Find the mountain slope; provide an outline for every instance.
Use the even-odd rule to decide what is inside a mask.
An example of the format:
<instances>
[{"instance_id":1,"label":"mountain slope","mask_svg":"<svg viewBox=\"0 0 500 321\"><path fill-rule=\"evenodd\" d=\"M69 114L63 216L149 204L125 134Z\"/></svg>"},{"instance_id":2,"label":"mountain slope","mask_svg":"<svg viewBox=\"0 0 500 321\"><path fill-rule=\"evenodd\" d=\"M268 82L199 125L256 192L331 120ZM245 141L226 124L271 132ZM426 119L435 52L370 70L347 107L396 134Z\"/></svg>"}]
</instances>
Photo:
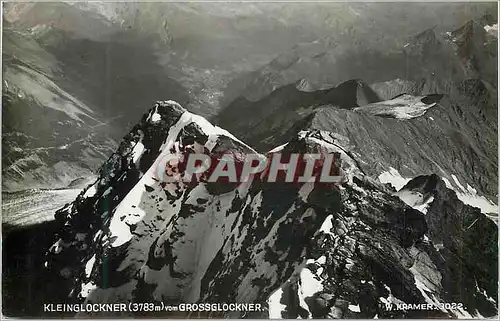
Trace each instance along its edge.
<instances>
[{"instance_id":1,"label":"mountain slope","mask_svg":"<svg viewBox=\"0 0 500 321\"><path fill-rule=\"evenodd\" d=\"M137 106L151 104L150 97L166 91L173 97L184 103L186 99L186 91L180 84L168 77L166 70L160 66L148 39L139 40L133 32L125 32L101 16L88 12L81 12L77 9L64 3L24 4L19 19L4 20L3 37L3 91L2 128L3 132L2 185L4 191L15 191L33 188L64 188L77 179L91 177L117 144L123 135L143 113Z\"/></svg>"},{"instance_id":2,"label":"mountain slope","mask_svg":"<svg viewBox=\"0 0 500 321\"><path fill-rule=\"evenodd\" d=\"M284 316L291 317L303 316L388 317L392 316L421 317L423 313L416 311L400 314L382 309L384 301L414 303L439 302L462 302L462 308L431 312L433 316L494 315L498 304L487 300L496 292L496 226L477 209L464 205L437 176L419 177L409 183L400 192L418 192L429 201L425 209L419 208L403 195L393 195L394 191L366 175L360 167L363 159L345 152L342 140L327 132L316 131L300 133L276 152L315 152L340 153L345 181L342 185L265 183L256 179L237 186L195 182L189 184L167 183L158 180L158 165L165 156L185 151L191 145L201 145L213 156L229 153L236 155L256 152L229 133L186 111L175 102L157 102L124 140L118 149L101 168L99 179L86 188L75 201L55 213L59 231L47 256L47 274L59 280L57 294L74 302L155 302L158 306L186 302L229 302L261 304L264 310L246 315L253 317ZM452 256L453 265L444 264L439 253ZM452 284L448 281L458 274L463 276L463 282ZM165 312L154 315L171 316L180 314ZM487 248L477 248L478 244L486 244ZM443 236L442 230L449 232L449 237Z\"/></svg>"},{"instance_id":3,"label":"mountain slope","mask_svg":"<svg viewBox=\"0 0 500 321\"><path fill-rule=\"evenodd\" d=\"M399 80L372 86L377 96L385 98L409 88L414 95L426 95L424 99L412 98L417 104L399 98L358 107L354 102L347 109L321 92L303 93L290 86L278 90L264 99L255 103L239 100L222 112L216 119L218 123L261 150L269 150L274 146L286 143L289 136L307 129L317 129L331 131L344 142L345 148L368 163L360 165L369 175L377 176L394 168L406 177L436 173L453 182L452 175L457 176L464 186L469 185L491 200L497 199L496 157L497 147L496 139L497 117L496 102L497 90L480 80L469 80L454 82L429 80L418 82L406 81L404 87ZM390 119L403 112L413 113L412 119ZM342 89L337 95L341 97L353 97L353 93ZM428 94L448 92L440 101ZM230 114L233 110L243 116L244 121L238 121ZM312 97L308 101L297 97Z\"/></svg>"},{"instance_id":4,"label":"mountain slope","mask_svg":"<svg viewBox=\"0 0 500 321\"><path fill-rule=\"evenodd\" d=\"M411 177L416 175L437 173L451 181L455 181L452 176L455 175L464 186L470 185L492 200L497 198L497 179L496 170L497 164L496 121L497 113L494 101L497 92L481 92L482 85L479 81L473 95L469 92L462 94L460 89L455 89L435 106L427 110L425 116L407 120L399 120L350 112L327 107L320 110L311 121L309 127L318 129L331 130L344 139L348 150L355 154L361 155L361 160L371 159L377 162L368 162L362 167L370 174L376 176L393 168L397 169L403 177ZM457 85L466 87L463 83Z\"/></svg>"},{"instance_id":5,"label":"mountain slope","mask_svg":"<svg viewBox=\"0 0 500 321\"><path fill-rule=\"evenodd\" d=\"M4 28L3 47L3 73L2 146L2 185L4 191L13 191L29 188L52 187L65 187L77 178L92 176L94 171L116 146L117 132L114 128L103 124L107 119L60 86L61 68L56 58L31 39L15 31Z\"/></svg>"}]
</instances>

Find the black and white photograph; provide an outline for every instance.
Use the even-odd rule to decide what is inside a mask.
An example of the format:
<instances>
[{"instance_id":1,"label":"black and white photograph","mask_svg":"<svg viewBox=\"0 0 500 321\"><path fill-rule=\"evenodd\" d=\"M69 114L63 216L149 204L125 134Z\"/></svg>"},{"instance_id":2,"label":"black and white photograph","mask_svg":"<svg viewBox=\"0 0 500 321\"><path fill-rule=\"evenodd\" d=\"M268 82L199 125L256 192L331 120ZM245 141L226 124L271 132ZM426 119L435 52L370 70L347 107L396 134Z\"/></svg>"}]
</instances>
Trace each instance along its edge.
<instances>
[{"instance_id":1,"label":"black and white photograph","mask_svg":"<svg viewBox=\"0 0 500 321\"><path fill-rule=\"evenodd\" d=\"M2 72L1 211L2 229L2 318L55 319L69 318L222 319L498 319L499 278L498 263L498 2L200 1L101 1L2 1Z\"/></svg>"}]
</instances>

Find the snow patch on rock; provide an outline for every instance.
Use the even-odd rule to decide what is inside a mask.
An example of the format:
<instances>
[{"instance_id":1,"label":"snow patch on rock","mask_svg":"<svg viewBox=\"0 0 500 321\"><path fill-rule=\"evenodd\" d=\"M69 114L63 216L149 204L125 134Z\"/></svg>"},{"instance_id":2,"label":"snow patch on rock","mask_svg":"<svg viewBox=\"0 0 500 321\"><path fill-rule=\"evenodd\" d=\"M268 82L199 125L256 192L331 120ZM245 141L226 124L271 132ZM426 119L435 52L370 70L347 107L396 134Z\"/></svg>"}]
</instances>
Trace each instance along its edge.
<instances>
[{"instance_id":1,"label":"snow patch on rock","mask_svg":"<svg viewBox=\"0 0 500 321\"><path fill-rule=\"evenodd\" d=\"M86 262L85 269L85 273L87 278L89 278L91 274L96 258L95 253L87 263Z\"/></svg>"},{"instance_id":2,"label":"snow patch on rock","mask_svg":"<svg viewBox=\"0 0 500 321\"><path fill-rule=\"evenodd\" d=\"M441 177L445 183L447 188L454 190L457 196L463 203L480 209L482 213L487 214L493 214L498 215L498 205L489 200L485 197L477 194L477 190L469 185L467 185L467 189L461 184L458 179L455 175L451 175L455 183L458 188L453 185L449 180L444 177Z\"/></svg>"},{"instance_id":3,"label":"snow patch on rock","mask_svg":"<svg viewBox=\"0 0 500 321\"><path fill-rule=\"evenodd\" d=\"M281 304L280 302L282 298L283 292L282 288L280 287L270 296L268 300L269 310L269 318L274 319L281 319L283 318L281 313L286 310L286 305Z\"/></svg>"},{"instance_id":4,"label":"snow patch on rock","mask_svg":"<svg viewBox=\"0 0 500 321\"><path fill-rule=\"evenodd\" d=\"M398 191L411 180L411 179L401 176L399 172L391 166L388 171L382 173L378 176L378 180L382 183L384 184L389 183Z\"/></svg>"},{"instance_id":5,"label":"snow patch on rock","mask_svg":"<svg viewBox=\"0 0 500 321\"><path fill-rule=\"evenodd\" d=\"M393 99L377 103L370 104L360 107L354 108L355 111L371 114L378 116L389 118L401 119L405 120L423 116L427 110L435 106L438 103L434 102L428 104L423 101L424 96L415 96L407 94L404 94Z\"/></svg>"},{"instance_id":6,"label":"snow patch on rock","mask_svg":"<svg viewBox=\"0 0 500 321\"><path fill-rule=\"evenodd\" d=\"M424 197L424 195L418 192L406 190L401 190L394 194L400 198L404 202L408 205L421 212L425 214L427 213L427 209L434 199L433 195L429 197Z\"/></svg>"}]
</instances>

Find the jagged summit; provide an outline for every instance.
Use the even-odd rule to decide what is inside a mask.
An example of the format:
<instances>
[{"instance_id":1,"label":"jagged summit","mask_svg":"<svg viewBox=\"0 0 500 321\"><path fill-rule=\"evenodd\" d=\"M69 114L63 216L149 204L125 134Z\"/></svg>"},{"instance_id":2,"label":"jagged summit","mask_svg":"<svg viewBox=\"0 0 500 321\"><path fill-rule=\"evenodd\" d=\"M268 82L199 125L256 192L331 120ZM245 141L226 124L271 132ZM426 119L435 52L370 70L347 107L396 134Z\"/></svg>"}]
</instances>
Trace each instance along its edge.
<instances>
[{"instance_id":1,"label":"jagged summit","mask_svg":"<svg viewBox=\"0 0 500 321\"><path fill-rule=\"evenodd\" d=\"M256 301L266 296L274 285L283 283L295 268L305 245L319 227L323 214L317 212L314 219L303 220L303 227L294 224L312 213L305 198L311 191L269 189L256 186L242 186L221 194L210 192L209 186L200 185L188 188L156 182L152 175L157 161L175 145L199 136L208 137L204 145L212 152L224 144L226 137L235 145L246 146L228 133L211 125L204 119L191 114L172 102L159 102L125 138L119 149L102 168L98 181L86 189L75 202L58 212L56 218L62 225L70 226L71 232L60 234L60 238L50 250L47 268L57 274L79 276L71 286L73 297L77 300L84 298L94 301L114 293L117 297L133 295L140 299L194 302L202 298L220 301L233 299ZM290 251L281 274L264 266L279 263L270 259L275 255L274 251ZM102 263L101 251L106 251L114 278L107 283L100 274ZM246 284L260 278L270 279L268 286L247 291ZM194 250L200 246L204 247L204 255L196 257ZM149 292L147 284L156 284L156 292ZM239 286L228 289L225 285L228 280ZM323 190L315 193L321 205ZM276 224L281 226L279 234L271 228ZM265 249L262 255L254 256L260 248ZM247 206L247 202L254 203L252 211ZM254 275L252 264L261 275ZM282 199L283 203L277 204L273 200ZM254 262L242 266L239 262ZM260 212L254 206L261 206ZM296 240L290 243L288 237Z\"/></svg>"},{"instance_id":2,"label":"jagged summit","mask_svg":"<svg viewBox=\"0 0 500 321\"><path fill-rule=\"evenodd\" d=\"M315 91L315 90L311 83L309 82L305 79L299 79L295 84L296 88L300 91L309 92Z\"/></svg>"},{"instance_id":3,"label":"jagged summit","mask_svg":"<svg viewBox=\"0 0 500 321\"><path fill-rule=\"evenodd\" d=\"M331 104L343 108L349 109L374 103L381 101L377 94L372 90L368 84L359 79L353 79L344 82L329 90L325 98L322 102L324 104Z\"/></svg>"},{"instance_id":4,"label":"jagged summit","mask_svg":"<svg viewBox=\"0 0 500 321\"><path fill-rule=\"evenodd\" d=\"M479 37L480 38L485 38L486 32L483 25L478 22L473 20L469 20L461 27L451 32L451 34L456 40L461 42L470 41L475 38Z\"/></svg>"},{"instance_id":5,"label":"jagged summit","mask_svg":"<svg viewBox=\"0 0 500 321\"><path fill-rule=\"evenodd\" d=\"M427 29L411 38L409 44L415 46L428 46L435 45L439 43L439 40L434 27L431 28Z\"/></svg>"}]
</instances>

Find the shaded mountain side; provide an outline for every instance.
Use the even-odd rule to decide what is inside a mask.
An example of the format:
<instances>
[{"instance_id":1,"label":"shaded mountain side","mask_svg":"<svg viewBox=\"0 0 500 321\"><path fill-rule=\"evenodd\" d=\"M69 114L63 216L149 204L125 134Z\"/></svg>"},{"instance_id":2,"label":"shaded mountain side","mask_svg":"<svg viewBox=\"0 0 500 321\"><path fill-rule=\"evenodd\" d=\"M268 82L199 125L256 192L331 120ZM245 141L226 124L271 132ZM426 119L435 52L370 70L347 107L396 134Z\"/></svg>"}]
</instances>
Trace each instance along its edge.
<instances>
[{"instance_id":1,"label":"shaded mountain side","mask_svg":"<svg viewBox=\"0 0 500 321\"><path fill-rule=\"evenodd\" d=\"M497 287L487 278L498 271L498 261L493 258L496 249L491 248L491 243L476 242L474 239L479 230L485 234L485 239L494 239L496 233L493 226L487 217L480 214L478 210L465 204L461 205L455 193L446 187L445 182L435 175L429 176L419 176L408 182L397 194L402 198L408 200L417 195L427 202L427 210L429 231L428 236L431 241L436 244L441 244L449 250L440 252L442 256L440 264L441 268L451 271L460 269L459 265L466 264L467 270L462 274L458 274L456 278L450 278L443 281L444 289L451 300L456 299L461 296L466 296L470 301L474 296L471 292L460 293L464 285L470 289L483 288L488 293L494 293ZM484 301L488 297L476 297L477 305L489 305ZM462 253L464 259L461 263L453 253ZM475 279L466 274L479 272ZM481 253L476 260L476 253Z\"/></svg>"},{"instance_id":2,"label":"shaded mountain side","mask_svg":"<svg viewBox=\"0 0 500 321\"><path fill-rule=\"evenodd\" d=\"M497 77L498 69L494 68L493 59L496 59L498 52L497 46L498 44L497 37L490 35L485 29L485 25L491 25L498 22L492 22L490 18L488 22L480 22L471 20L459 29L451 32L451 41L457 45L457 56L461 59L463 64L471 69L476 70L479 77L475 77L486 80L497 87Z\"/></svg>"},{"instance_id":3,"label":"shaded mountain side","mask_svg":"<svg viewBox=\"0 0 500 321\"><path fill-rule=\"evenodd\" d=\"M109 124L109 120L63 89L54 80L61 71L55 57L45 50L36 42L20 33L4 29L3 65L2 128L2 186L5 191L21 190L26 188L65 187L77 178L91 176L109 153L116 145L115 141L121 136L121 132Z\"/></svg>"},{"instance_id":4,"label":"shaded mountain side","mask_svg":"<svg viewBox=\"0 0 500 321\"><path fill-rule=\"evenodd\" d=\"M61 70L56 58L44 49L35 41L20 33L4 29L3 65L2 128L2 186L5 191L12 191L30 188L65 187L77 178L91 176L98 167L116 145L115 141L121 136L121 132L110 124L110 120L62 88L54 81L60 74Z\"/></svg>"},{"instance_id":5,"label":"shaded mountain side","mask_svg":"<svg viewBox=\"0 0 500 321\"><path fill-rule=\"evenodd\" d=\"M496 314L497 303L488 299L496 293L497 275L492 267L482 265L497 257L495 224L477 209L465 205L435 176L413 180L402 191L425 193L425 206L420 206L364 173L361 167L367 159L353 153L346 153L347 146L332 133L316 131L302 132L276 151L307 153L335 153L340 156L344 183L336 185L309 182L301 184L269 183L256 178L247 184L231 186L194 181L189 184L163 182L158 180L158 164L166 155L181 155L197 145L213 156L228 152L235 155L255 152L228 132L213 126L203 118L187 112L175 102L159 102L145 115L101 168L98 180L84 189L74 202L56 212L57 233L46 257L47 274L58 279L60 293L67 293L69 302L111 303L116 302L151 302L169 304L188 302L229 302L262 304L264 310L246 315L250 317L356 317L450 317L491 316ZM410 310L405 314L383 310L383 303L439 303L456 300L464 304L459 308L436 311L429 315ZM80 314L79 316L119 316L113 313ZM459 275L464 281L451 285L449 280ZM445 264L439 253L450 257L450 264ZM223 316L243 317L241 312ZM450 237L443 236L442 230L450 231ZM286 298L279 294L279 290L288 292ZM337 109L345 114L354 111ZM475 261L472 252L481 258Z\"/></svg>"},{"instance_id":6,"label":"shaded mountain side","mask_svg":"<svg viewBox=\"0 0 500 321\"><path fill-rule=\"evenodd\" d=\"M123 136L123 132L132 126L137 118L145 112L138 107L151 104L150 98L166 92L182 102L187 100L186 90L177 82L169 78L164 69L158 64L148 38L138 41L132 33L114 32L113 36L86 38L69 27L62 29L61 24L57 23L33 30L20 31L4 27L3 68L3 101L2 118L3 146L2 154L3 176L2 185L6 192L31 188L60 188L66 186L76 179L92 176ZM46 7L48 17L55 14Z\"/></svg>"},{"instance_id":7,"label":"shaded mountain side","mask_svg":"<svg viewBox=\"0 0 500 321\"><path fill-rule=\"evenodd\" d=\"M375 92L363 82L359 80L349 80L331 89L315 91L305 91L300 89L300 84L290 85L279 88L263 99L256 103L241 97L225 108L214 118L214 122L220 124L225 128L232 132L237 132L243 140L248 141L257 146L262 143L270 145L276 145L275 142L263 142L259 143L251 139L252 135L259 135L261 131L257 127L269 125L268 122L281 121L292 124L311 112L314 108L324 104L331 104L342 109L350 109L361 106L381 100ZM271 126L266 129L270 131L281 129L278 126ZM257 130L247 131L253 127ZM284 132L276 132L277 136ZM245 121L238 121L240 119Z\"/></svg>"},{"instance_id":8,"label":"shaded mountain side","mask_svg":"<svg viewBox=\"0 0 500 321\"><path fill-rule=\"evenodd\" d=\"M321 100L338 107L348 109L373 103L380 102L381 100L377 93L371 89L368 85L361 80L357 79L344 82L333 88L326 91L325 99Z\"/></svg>"},{"instance_id":9,"label":"shaded mountain side","mask_svg":"<svg viewBox=\"0 0 500 321\"><path fill-rule=\"evenodd\" d=\"M33 28L37 31L41 31L46 28L53 28L65 30L72 33L76 38L83 38L98 39L117 31L119 28L111 23L101 15L95 13L89 12L82 14L82 11L64 2L59 2L39 3L34 2L30 3L7 4L4 8L4 21L8 21L13 28L27 30Z\"/></svg>"},{"instance_id":10,"label":"shaded mountain side","mask_svg":"<svg viewBox=\"0 0 500 321\"><path fill-rule=\"evenodd\" d=\"M95 171L107 156L116 146L116 141L110 137L119 138L119 131L98 124L92 125L76 121L63 113L17 97L9 101L8 96L4 96L2 114L4 120L2 128L2 186L4 191L10 191L23 190L29 188L62 188L67 186L77 179L95 175Z\"/></svg>"},{"instance_id":11,"label":"shaded mountain side","mask_svg":"<svg viewBox=\"0 0 500 321\"><path fill-rule=\"evenodd\" d=\"M228 83L224 95L224 101L227 106L240 95L252 101L258 101L271 93L275 89L305 78L316 90L336 85L347 79L362 79L368 83L376 83L398 79L418 81L431 75L438 79L460 80L466 78L482 79L496 86L497 82L497 38L488 34L484 27L487 23L481 20L475 21L467 21L460 29L449 32L438 31L436 26L411 37L405 42L386 47L368 46L354 41L346 42L338 42L328 38L320 41L324 45L319 47L317 41L309 44L304 44L300 47L311 47L310 51L293 49L289 52L285 52L270 63L255 71L242 76ZM276 67L275 61L287 62Z\"/></svg>"},{"instance_id":12,"label":"shaded mountain side","mask_svg":"<svg viewBox=\"0 0 500 321\"><path fill-rule=\"evenodd\" d=\"M43 314L43 307L49 297L54 302L64 302L67 293L61 293L59 281L48 274L44 266L46 249L51 245L54 233L58 230L54 221L31 225L27 227L13 229L4 223L2 227L2 260L5 264L2 264L2 313L7 316L38 318Z\"/></svg>"},{"instance_id":13,"label":"shaded mountain side","mask_svg":"<svg viewBox=\"0 0 500 321\"><path fill-rule=\"evenodd\" d=\"M61 73L55 80L67 91L78 97L106 117L113 117L120 116L122 124L128 127L133 125L136 119L145 112L138 107L154 103L149 99L164 93L183 103L187 103L188 99L187 90L176 81L168 76L167 70L158 62L158 58L154 52L151 38L140 38L136 32L119 30L102 39L81 38L63 29L50 28L42 34L35 35L36 41L43 44L43 48L57 60Z\"/></svg>"}]
</instances>

